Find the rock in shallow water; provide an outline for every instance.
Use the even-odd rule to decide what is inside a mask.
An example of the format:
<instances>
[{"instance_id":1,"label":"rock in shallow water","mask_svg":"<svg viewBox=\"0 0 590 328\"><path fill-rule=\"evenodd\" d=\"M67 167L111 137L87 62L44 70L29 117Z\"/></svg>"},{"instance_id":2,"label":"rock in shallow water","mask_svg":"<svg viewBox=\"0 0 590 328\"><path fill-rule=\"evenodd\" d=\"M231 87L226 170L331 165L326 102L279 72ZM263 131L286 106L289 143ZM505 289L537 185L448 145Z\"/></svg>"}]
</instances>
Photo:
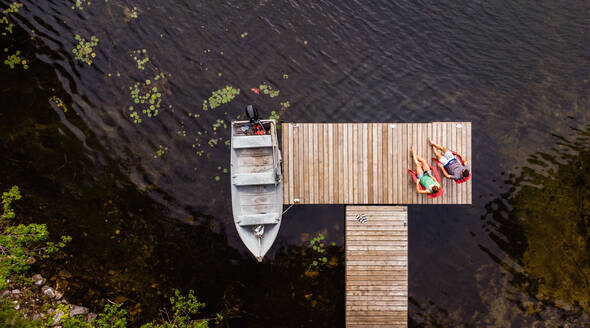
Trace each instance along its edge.
<instances>
[{"instance_id":1,"label":"rock in shallow water","mask_svg":"<svg viewBox=\"0 0 590 328\"><path fill-rule=\"evenodd\" d=\"M41 290L42 290L43 294L44 294L50 297L51 298L55 298L55 293L54 289L46 285L44 286L43 286Z\"/></svg>"},{"instance_id":2,"label":"rock in shallow water","mask_svg":"<svg viewBox=\"0 0 590 328\"><path fill-rule=\"evenodd\" d=\"M81 306L75 305L71 305L70 308L70 316L83 315L88 314L89 311L88 308Z\"/></svg>"},{"instance_id":3,"label":"rock in shallow water","mask_svg":"<svg viewBox=\"0 0 590 328\"><path fill-rule=\"evenodd\" d=\"M57 290L55 292L55 298L56 300L60 300L63 296L63 293Z\"/></svg>"},{"instance_id":4,"label":"rock in shallow water","mask_svg":"<svg viewBox=\"0 0 590 328\"><path fill-rule=\"evenodd\" d=\"M35 285L39 286L43 284L44 280L42 276L40 274L36 274L32 276L32 280L33 280Z\"/></svg>"},{"instance_id":5,"label":"rock in shallow water","mask_svg":"<svg viewBox=\"0 0 590 328\"><path fill-rule=\"evenodd\" d=\"M97 318L97 314L93 313L89 313L87 317L87 321L89 324L93 322L92 321L96 319Z\"/></svg>"},{"instance_id":6,"label":"rock in shallow water","mask_svg":"<svg viewBox=\"0 0 590 328\"><path fill-rule=\"evenodd\" d=\"M59 310L55 315L52 322L51 326L53 326L57 325L60 321L64 313L63 311Z\"/></svg>"}]
</instances>

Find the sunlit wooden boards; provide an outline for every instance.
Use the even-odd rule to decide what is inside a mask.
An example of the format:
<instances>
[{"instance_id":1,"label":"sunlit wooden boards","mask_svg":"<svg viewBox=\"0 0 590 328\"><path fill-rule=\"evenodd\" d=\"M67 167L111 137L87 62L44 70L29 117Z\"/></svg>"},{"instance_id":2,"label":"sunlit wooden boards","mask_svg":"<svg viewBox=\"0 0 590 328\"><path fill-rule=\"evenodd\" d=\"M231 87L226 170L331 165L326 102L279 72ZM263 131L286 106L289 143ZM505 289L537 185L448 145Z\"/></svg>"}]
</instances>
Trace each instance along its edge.
<instances>
[{"instance_id":1,"label":"sunlit wooden boards","mask_svg":"<svg viewBox=\"0 0 590 328\"><path fill-rule=\"evenodd\" d=\"M428 137L432 137L435 142L444 145L466 157L471 168L471 122L436 122L432 123L338 123L334 124L296 123L284 123L281 127L282 134L283 186L283 203L289 204L472 204L471 180L460 185L443 178L444 195L434 199L416 193L415 186L407 170L414 167L409 150L411 144L415 146L418 155L426 158L431 165L435 166L431 159L433 151L428 143Z\"/></svg>"},{"instance_id":2,"label":"sunlit wooden boards","mask_svg":"<svg viewBox=\"0 0 590 328\"><path fill-rule=\"evenodd\" d=\"M407 327L408 293L408 241L407 206L346 206L345 213L346 226L345 235L346 263L346 327ZM364 213L367 222L363 223L356 218Z\"/></svg>"}]
</instances>

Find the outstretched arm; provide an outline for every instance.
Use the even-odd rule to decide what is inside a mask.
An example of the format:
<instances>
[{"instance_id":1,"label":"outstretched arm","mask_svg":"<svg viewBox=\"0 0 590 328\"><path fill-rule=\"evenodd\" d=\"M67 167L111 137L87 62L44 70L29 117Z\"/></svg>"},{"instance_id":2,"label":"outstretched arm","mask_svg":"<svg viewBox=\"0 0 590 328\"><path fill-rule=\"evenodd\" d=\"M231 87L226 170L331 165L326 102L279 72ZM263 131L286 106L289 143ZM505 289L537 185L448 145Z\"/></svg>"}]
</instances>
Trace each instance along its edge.
<instances>
[{"instance_id":1,"label":"outstretched arm","mask_svg":"<svg viewBox=\"0 0 590 328\"><path fill-rule=\"evenodd\" d=\"M450 179L450 176L446 171L444 167L441 163L437 163L438 167L440 168L442 172L445 177Z\"/></svg>"},{"instance_id":2,"label":"outstretched arm","mask_svg":"<svg viewBox=\"0 0 590 328\"><path fill-rule=\"evenodd\" d=\"M420 185L418 180L416 180L416 189L417 193L421 194L425 194L429 192L426 190L420 190Z\"/></svg>"},{"instance_id":3,"label":"outstretched arm","mask_svg":"<svg viewBox=\"0 0 590 328\"><path fill-rule=\"evenodd\" d=\"M461 154L457 153L456 152L456 156L460 158L462 163L464 164L462 165L467 165L467 161Z\"/></svg>"}]
</instances>

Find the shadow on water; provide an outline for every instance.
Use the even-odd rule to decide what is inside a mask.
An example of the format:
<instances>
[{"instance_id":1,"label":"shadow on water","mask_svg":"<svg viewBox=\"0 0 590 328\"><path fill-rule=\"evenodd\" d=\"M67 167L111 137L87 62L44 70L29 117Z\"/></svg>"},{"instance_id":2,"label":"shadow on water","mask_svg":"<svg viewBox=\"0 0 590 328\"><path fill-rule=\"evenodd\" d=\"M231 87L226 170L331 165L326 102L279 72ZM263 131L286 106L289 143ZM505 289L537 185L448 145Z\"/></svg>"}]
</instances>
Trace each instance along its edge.
<instances>
[{"instance_id":1,"label":"shadow on water","mask_svg":"<svg viewBox=\"0 0 590 328\"><path fill-rule=\"evenodd\" d=\"M64 111L48 101L54 94L62 97L67 108L73 103L50 65L37 64L35 71L17 72L1 67L0 89L2 93L3 109L0 115L0 176L0 189L7 190L11 185L18 184L25 198L15 205L20 221L46 223L53 236L68 235L74 237L71 245L54 262L37 264L33 271L39 271L63 291L70 302L86 305L97 311L108 301L122 303L131 314L133 323L137 324L156 316L159 308L166 305L166 296L174 288L196 290L199 300L207 303L206 314L223 313L229 326L258 327L342 326L344 318L344 252L341 246L326 246L327 264L320 269L310 268L315 256L308 246L311 231L321 231L342 246L341 226L326 229L325 219L319 218L308 226L317 230L299 231L300 238L278 240L271 257L261 264L230 245L224 224L214 217L188 208L190 216L181 220L170 215L169 209L156 202L129 180L128 162L112 160L109 153L81 119L72 110ZM33 51L23 37L17 45L25 52ZM327 207L314 212L330 220L324 213L333 211ZM305 214L309 210L293 209L292 213ZM158 189L152 184L147 190Z\"/></svg>"},{"instance_id":2,"label":"shadow on water","mask_svg":"<svg viewBox=\"0 0 590 328\"><path fill-rule=\"evenodd\" d=\"M586 327L590 321L590 125L582 128L572 128L567 138L552 134L553 146L525 157L522 161L526 165L514 169L514 173L504 179L504 192L480 205L474 200L474 206L462 211L454 207L442 207L435 210L414 207L410 212L411 217L421 217L410 224L410 266L409 327L480 327L484 326L505 327ZM474 217L481 211L481 226L455 218L462 212ZM441 225L431 229L432 222L441 221ZM437 286L435 291L423 290L429 286ZM435 251L423 244L430 244L436 247ZM460 237L471 233L472 239Z\"/></svg>"},{"instance_id":3,"label":"shadow on water","mask_svg":"<svg viewBox=\"0 0 590 328\"><path fill-rule=\"evenodd\" d=\"M31 76L15 75L13 79L3 79L1 88L14 87L13 97L6 100L6 110L3 114L11 120L2 120L0 154L2 179L0 187L6 189L13 184L18 184L26 197L16 206L21 220L47 223L53 236L64 234L71 235L73 240L65 255L52 264L40 266L42 273L64 289L69 300L99 309L108 299L118 303L124 303L136 322L155 316L159 307L165 305L164 296L173 288L196 289L199 299L206 302L208 313L222 312L234 324L253 327L314 325L327 327L342 324L344 307L343 250L338 246L328 247L329 266L319 271L309 270L309 265L313 259L308 247L284 243L274 252L274 259L260 265L229 245L224 228L213 217L194 212L191 217L183 221L168 217L166 209L153 201L129 181L118 165L100 154L106 151L92 141L92 133L85 131L85 143L71 135L47 102L54 82L48 70L45 76L35 76L45 82L33 87L27 83ZM35 95L27 105L20 102L29 95ZM284 320L285 312L290 316L288 324Z\"/></svg>"},{"instance_id":4,"label":"shadow on water","mask_svg":"<svg viewBox=\"0 0 590 328\"><path fill-rule=\"evenodd\" d=\"M503 268L509 276L506 287L511 302L527 315L551 325L581 325L590 323L590 128L586 127L582 129L574 129L577 135L568 139L554 134L557 143L550 152L537 152L527 158L527 166L523 167L518 174L511 174L505 183L510 187L508 191L486 205L485 228L493 242L504 252L503 256L480 245L481 249Z\"/></svg>"}]
</instances>

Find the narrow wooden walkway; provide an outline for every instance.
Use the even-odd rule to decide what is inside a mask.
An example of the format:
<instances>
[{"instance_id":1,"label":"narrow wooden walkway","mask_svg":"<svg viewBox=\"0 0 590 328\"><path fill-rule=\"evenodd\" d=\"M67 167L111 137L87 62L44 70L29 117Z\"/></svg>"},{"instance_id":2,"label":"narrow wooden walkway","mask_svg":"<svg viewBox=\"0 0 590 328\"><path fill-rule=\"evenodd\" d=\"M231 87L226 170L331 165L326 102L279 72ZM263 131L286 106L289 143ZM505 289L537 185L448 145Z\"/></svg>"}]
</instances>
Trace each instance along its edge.
<instances>
[{"instance_id":1,"label":"narrow wooden walkway","mask_svg":"<svg viewBox=\"0 0 590 328\"><path fill-rule=\"evenodd\" d=\"M444 195L434 199L429 199L424 195L418 195L407 169L414 167L409 150L410 145L414 145L418 154L431 162L432 150L427 140L431 136L435 142L446 146L460 153L466 157L471 168L471 122L437 122L433 123L351 123L333 124L287 123L282 124L283 183L284 204L472 204L471 180L459 185L443 177Z\"/></svg>"},{"instance_id":2,"label":"narrow wooden walkway","mask_svg":"<svg viewBox=\"0 0 590 328\"><path fill-rule=\"evenodd\" d=\"M346 264L346 327L407 327L408 287L408 245L407 206L346 206L346 228L345 232ZM361 223L356 217L362 214L366 214L366 223Z\"/></svg>"}]
</instances>

